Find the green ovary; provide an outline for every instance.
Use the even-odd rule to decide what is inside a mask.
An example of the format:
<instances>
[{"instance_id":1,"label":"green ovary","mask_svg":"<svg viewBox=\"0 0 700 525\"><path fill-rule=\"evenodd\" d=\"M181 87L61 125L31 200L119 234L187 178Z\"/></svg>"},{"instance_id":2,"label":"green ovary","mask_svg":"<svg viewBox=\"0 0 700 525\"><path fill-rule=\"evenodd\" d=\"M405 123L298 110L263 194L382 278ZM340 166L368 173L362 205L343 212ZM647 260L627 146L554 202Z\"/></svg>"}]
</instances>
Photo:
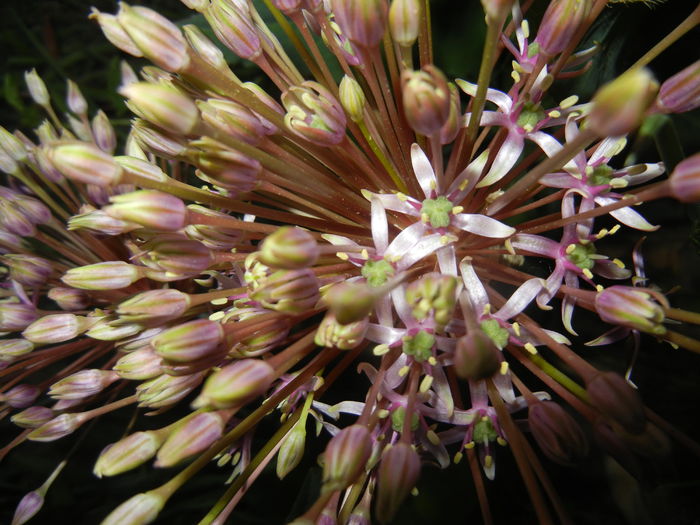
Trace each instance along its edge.
<instances>
[{"instance_id":1,"label":"green ovary","mask_svg":"<svg viewBox=\"0 0 700 525\"><path fill-rule=\"evenodd\" d=\"M362 276L366 278L370 287L378 287L384 284L388 279L394 275L394 267L387 261L383 259L377 261L369 260L364 264L361 270Z\"/></svg>"},{"instance_id":2,"label":"green ovary","mask_svg":"<svg viewBox=\"0 0 700 525\"><path fill-rule=\"evenodd\" d=\"M422 204L421 214L427 215L430 225L434 228L444 228L450 225L450 216L453 206L452 202L444 196L440 196L435 199L425 199Z\"/></svg>"}]
</instances>

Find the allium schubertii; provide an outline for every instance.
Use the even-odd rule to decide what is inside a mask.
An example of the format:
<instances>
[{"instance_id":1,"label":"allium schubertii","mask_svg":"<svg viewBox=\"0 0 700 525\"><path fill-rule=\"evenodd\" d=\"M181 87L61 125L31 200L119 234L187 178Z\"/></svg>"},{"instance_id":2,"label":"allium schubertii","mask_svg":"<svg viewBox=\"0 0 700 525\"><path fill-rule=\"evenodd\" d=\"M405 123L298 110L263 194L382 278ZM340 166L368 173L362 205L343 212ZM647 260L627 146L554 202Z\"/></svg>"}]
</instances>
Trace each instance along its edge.
<instances>
[{"instance_id":1,"label":"allium schubertii","mask_svg":"<svg viewBox=\"0 0 700 525\"><path fill-rule=\"evenodd\" d=\"M0 167L7 175L0 191L0 257L5 273L0 301L0 413L21 428L14 437L4 436L2 456L26 442L78 437L87 424L118 410L137 411L133 425L94 460L96 477L123 475L144 464L172 470L170 481L129 498L104 518L103 524L150 524L183 484L214 461L221 467L222 496L199 523L223 523L260 476L286 476L300 464L310 439L325 444L315 500L293 523L388 523L420 482L421 469L468 463L484 523L492 523L487 494L500 455L512 453L539 524L569 520L543 466L550 461L572 466L588 456L590 438L631 471L635 462L657 460L672 446L694 446L692 441L642 404L643 395L624 371L600 370L579 355L584 344L601 346L628 339L638 346L649 337L698 353L700 342L684 334L684 324L699 324L699 315L675 308L644 272L641 243L627 247L624 261L598 251L622 227L658 235L638 204L658 198L700 201L700 154L670 167L660 162L625 165L628 138L650 116L689 111L700 105L700 61L658 83L644 66L700 22L699 7L669 37L585 102L574 93L558 102L550 94L552 84L596 66L599 48L579 45L606 5L606 0L554 0L531 26L518 0L482 0L486 34L478 79L448 79L434 62L427 0L264 0L295 48L295 64L250 0L182 0L206 19L219 41L215 44L196 26L178 27L149 8L120 4L116 15L93 11L91 17L119 50L153 62L136 74L125 62L120 90L134 116L125 144L120 144L105 113L91 115L77 85L69 82L66 120L58 117L42 79L33 71L25 75L31 96L48 114L33 138L1 128ZM18 504L13 524L25 523L42 508L44 496L66 462L56 457L57 468ZM256 64L270 80L268 91L235 76L218 45ZM333 392L334 404L323 402L346 375L359 373L366 390ZM512 64L511 82L497 89L489 86L497 59ZM577 314L600 317L599 333L577 335ZM153 429L149 414L171 414L169 424ZM270 420L280 421L276 431L267 435Z\"/></svg>"}]
</instances>

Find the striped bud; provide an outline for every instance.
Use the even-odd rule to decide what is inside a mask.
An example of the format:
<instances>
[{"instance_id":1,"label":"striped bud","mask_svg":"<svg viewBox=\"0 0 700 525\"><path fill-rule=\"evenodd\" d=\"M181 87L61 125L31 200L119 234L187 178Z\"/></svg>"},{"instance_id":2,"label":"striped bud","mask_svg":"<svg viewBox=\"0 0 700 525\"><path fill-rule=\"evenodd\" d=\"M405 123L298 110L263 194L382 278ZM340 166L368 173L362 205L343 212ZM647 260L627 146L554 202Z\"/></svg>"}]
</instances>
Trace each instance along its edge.
<instances>
[{"instance_id":1,"label":"striped bud","mask_svg":"<svg viewBox=\"0 0 700 525\"><path fill-rule=\"evenodd\" d=\"M170 194L154 190L140 190L111 197L111 205L104 208L103 211L115 218L139 224L144 227L157 230L172 231L179 230L185 226L187 215L187 209L182 200Z\"/></svg>"},{"instance_id":2,"label":"striped bud","mask_svg":"<svg viewBox=\"0 0 700 525\"><path fill-rule=\"evenodd\" d=\"M223 411L218 412L204 412L195 415L174 431L166 440L158 451L154 467L171 467L190 457L203 451L208 448L222 436L227 419Z\"/></svg>"},{"instance_id":3,"label":"striped bud","mask_svg":"<svg viewBox=\"0 0 700 525\"><path fill-rule=\"evenodd\" d=\"M154 521L165 504L165 499L154 491L137 494L120 505L109 514L101 523L101 525L145 525Z\"/></svg>"},{"instance_id":4,"label":"striped bud","mask_svg":"<svg viewBox=\"0 0 700 525\"><path fill-rule=\"evenodd\" d=\"M563 465L573 466L588 454L588 444L587 439L580 426L572 416L558 404L550 401L543 401L531 405L528 412L528 421L530 429L542 452L552 460Z\"/></svg>"},{"instance_id":5,"label":"striped bud","mask_svg":"<svg viewBox=\"0 0 700 525\"><path fill-rule=\"evenodd\" d=\"M22 333L23 337L32 343L41 344L49 344L67 341L78 336L90 327L96 320L74 315L69 313L64 314L54 314L45 316L37 320L27 327Z\"/></svg>"},{"instance_id":6,"label":"striped bud","mask_svg":"<svg viewBox=\"0 0 700 525\"><path fill-rule=\"evenodd\" d=\"M240 407L264 393L269 387L275 376L275 370L267 362L257 359L243 359L224 367L210 375L205 384L200 395L192 403L192 408L198 408L206 406L218 408Z\"/></svg>"},{"instance_id":7,"label":"striped bud","mask_svg":"<svg viewBox=\"0 0 700 525\"><path fill-rule=\"evenodd\" d=\"M300 228L291 226L284 226L267 236L260 247L259 259L265 264L274 268L287 269L299 269L313 266L320 254L320 250L316 241L310 233Z\"/></svg>"},{"instance_id":8,"label":"striped bud","mask_svg":"<svg viewBox=\"0 0 700 525\"><path fill-rule=\"evenodd\" d=\"M190 307L189 295L174 289L163 289L161 290L152 290L141 293L119 304L116 312L121 322L132 323L162 323L179 317Z\"/></svg>"},{"instance_id":9,"label":"striped bud","mask_svg":"<svg viewBox=\"0 0 700 525\"><path fill-rule=\"evenodd\" d=\"M351 485L364 470L372 451L372 440L369 430L363 425L355 424L343 429L330 440L324 453L323 480L323 489L328 490L341 490Z\"/></svg>"},{"instance_id":10,"label":"striped bud","mask_svg":"<svg viewBox=\"0 0 700 525\"><path fill-rule=\"evenodd\" d=\"M117 475L137 467L154 457L164 439L159 432L147 431L134 433L106 447L100 454L93 469L94 474L99 478Z\"/></svg>"},{"instance_id":11,"label":"striped bud","mask_svg":"<svg viewBox=\"0 0 700 525\"><path fill-rule=\"evenodd\" d=\"M600 372L587 382L586 389L591 403L612 421L620 425L629 433L638 434L644 430L646 423L646 417L644 407L638 392L621 376L613 372Z\"/></svg>"},{"instance_id":12,"label":"striped bud","mask_svg":"<svg viewBox=\"0 0 700 525\"><path fill-rule=\"evenodd\" d=\"M61 279L63 283L74 288L85 290L111 290L125 288L140 279L144 276L144 269L140 267L121 261L108 261L69 269Z\"/></svg>"},{"instance_id":13,"label":"striped bud","mask_svg":"<svg viewBox=\"0 0 700 525\"><path fill-rule=\"evenodd\" d=\"M119 92L128 99L128 105L137 115L163 129L178 135L189 135L199 123L199 112L195 104L189 97L173 86L163 83L136 82L120 88Z\"/></svg>"},{"instance_id":14,"label":"striped bud","mask_svg":"<svg viewBox=\"0 0 700 525\"><path fill-rule=\"evenodd\" d=\"M157 354L168 361L180 363L185 363L198 360L206 357L216 350L222 341L224 333L220 323L204 319L197 319L169 329L156 336L151 343Z\"/></svg>"},{"instance_id":15,"label":"striped bud","mask_svg":"<svg viewBox=\"0 0 700 525\"><path fill-rule=\"evenodd\" d=\"M47 158L56 169L67 178L79 183L92 184L103 187L118 185L123 175L121 167L115 162L112 156L90 143L74 141L64 141L46 150Z\"/></svg>"},{"instance_id":16,"label":"striped bud","mask_svg":"<svg viewBox=\"0 0 700 525\"><path fill-rule=\"evenodd\" d=\"M48 395L55 399L82 399L97 394L114 382L119 379L119 375L115 372L110 370L94 369L85 369L70 375L51 385Z\"/></svg>"},{"instance_id":17,"label":"striped bud","mask_svg":"<svg viewBox=\"0 0 700 525\"><path fill-rule=\"evenodd\" d=\"M375 506L375 510L379 523L385 523L391 521L406 497L414 487L420 475L421 468L419 455L411 445L402 441L389 447L383 452L378 471L377 497Z\"/></svg>"}]
</instances>

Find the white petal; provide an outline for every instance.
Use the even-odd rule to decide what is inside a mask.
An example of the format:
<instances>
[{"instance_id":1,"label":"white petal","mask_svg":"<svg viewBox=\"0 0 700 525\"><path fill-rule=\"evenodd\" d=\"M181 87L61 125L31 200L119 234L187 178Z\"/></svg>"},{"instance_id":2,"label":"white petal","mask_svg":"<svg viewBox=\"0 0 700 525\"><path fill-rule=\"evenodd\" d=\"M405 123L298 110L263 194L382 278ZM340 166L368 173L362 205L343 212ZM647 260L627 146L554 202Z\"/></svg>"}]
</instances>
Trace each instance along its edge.
<instances>
[{"instance_id":1,"label":"white petal","mask_svg":"<svg viewBox=\"0 0 700 525\"><path fill-rule=\"evenodd\" d=\"M373 342L380 344L391 344L401 339L406 332L405 329L394 328L370 323L366 333L366 338Z\"/></svg>"},{"instance_id":2,"label":"white petal","mask_svg":"<svg viewBox=\"0 0 700 525\"><path fill-rule=\"evenodd\" d=\"M388 227L386 213L384 208L380 200L373 195L371 202L371 223L372 235L377 252L382 254L386 250L388 243Z\"/></svg>"},{"instance_id":3,"label":"white petal","mask_svg":"<svg viewBox=\"0 0 700 525\"><path fill-rule=\"evenodd\" d=\"M433 190L438 190L437 181L434 171L429 159L422 149L415 142L411 147L411 157L413 169L416 177L424 193L426 198L430 198Z\"/></svg>"},{"instance_id":4,"label":"white petal","mask_svg":"<svg viewBox=\"0 0 700 525\"><path fill-rule=\"evenodd\" d=\"M625 207L609 212L610 215L623 224L632 228L644 231L654 231L660 227L651 224L638 213L629 207ZM617 200L606 197L596 197L595 202L601 206L614 203Z\"/></svg>"},{"instance_id":5,"label":"white petal","mask_svg":"<svg viewBox=\"0 0 700 525\"><path fill-rule=\"evenodd\" d=\"M460 271L465 287L465 291L475 311L479 314L483 311L484 307L489 303L489 299L485 289L474 269L470 257L465 257L460 263Z\"/></svg>"},{"instance_id":6,"label":"white petal","mask_svg":"<svg viewBox=\"0 0 700 525\"><path fill-rule=\"evenodd\" d=\"M505 238L510 236L515 233L516 229L495 219L479 214L456 214L452 220L452 225L464 231L485 237L494 238Z\"/></svg>"},{"instance_id":7,"label":"white petal","mask_svg":"<svg viewBox=\"0 0 700 525\"><path fill-rule=\"evenodd\" d=\"M385 257L391 259L397 256L401 256L402 257L408 255L408 250L410 249L418 242L425 232L426 228L422 222L416 222L399 233L388 246L385 252Z\"/></svg>"},{"instance_id":8,"label":"white petal","mask_svg":"<svg viewBox=\"0 0 700 525\"><path fill-rule=\"evenodd\" d=\"M552 240L538 235L528 234L516 234L511 240L512 247L537 255L541 255L555 259L558 255L560 245Z\"/></svg>"},{"instance_id":9,"label":"white petal","mask_svg":"<svg viewBox=\"0 0 700 525\"><path fill-rule=\"evenodd\" d=\"M376 198L380 201L384 208L413 216L420 217L420 212L418 211L420 204L417 200L408 197L404 200L400 199L396 194L372 194L372 199ZM412 205L411 202L415 203L416 206Z\"/></svg>"},{"instance_id":10,"label":"white petal","mask_svg":"<svg viewBox=\"0 0 700 525\"><path fill-rule=\"evenodd\" d=\"M510 132L499 150L488 174L477 184L477 188L488 186L503 178L515 164L519 158L524 146L524 139L516 132Z\"/></svg>"},{"instance_id":11,"label":"white petal","mask_svg":"<svg viewBox=\"0 0 700 525\"><path fill-rule=\"evenodd\" d=\"M502 112L506 113L510 113L512 106L512 99L504 92L489 88L487 90L486 99L491 102L497 105ZM462 79L456 79L455 82L465 93L473 97L476 96L477 89L477 85L466 81Z\"/></svg>"},{"instance_id":12,"label":"white petal","mask_svg":"<svg viewBox=\"0 0 700 525\"><path fill-rule=\"evenodd\" d=\"M415 245L413 245L397 263L397 267L401 270L409 268L418 261L437 251L445 246L442 240L443 235L436 233L422 237Z\"/></svg>"},{"instance_id":13,"label":"white petal","mask_svg":"<svg viewBox=\"0 0 700 525\"><path fill-rule=\"evenodd\" d=\"M482 172L488 158L489 150L484 150L481 154L470 163L455 179L451 185L447 193L448 197L452 202L457 203L461 202L464 198L474 187L478 179Z\"/></svg>"},{"instance_id":14,"label":"white petal","mask_svg":"<svg viewBox=\"0 0 700 525\"><path fill-rule=\"evenodd\" d=\"M502 320L507 320L513 318L524 310L535 298L542 289L544 284L544 280L537 278L533 278L521 284L494 316Z\"/></svg>"},{"instance_id":15,"label":"white petal","mask_svg":"<svg viewBox=\"0 0 700 525\"><path fill-rule=\"evenodd\" d=\"M451 245L443 247L437 251L437 255L440 272L444 275L457 276L457 266L454 246Z\"/></svg>"}]
</instances>

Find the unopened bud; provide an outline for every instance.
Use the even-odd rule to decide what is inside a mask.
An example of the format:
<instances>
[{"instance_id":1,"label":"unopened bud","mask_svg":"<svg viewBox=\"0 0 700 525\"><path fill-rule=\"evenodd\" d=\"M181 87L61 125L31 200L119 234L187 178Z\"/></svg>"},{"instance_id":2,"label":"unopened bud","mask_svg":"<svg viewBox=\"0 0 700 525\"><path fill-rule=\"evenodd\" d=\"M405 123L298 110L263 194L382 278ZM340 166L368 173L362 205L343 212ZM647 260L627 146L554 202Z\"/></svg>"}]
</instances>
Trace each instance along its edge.
<instances>
[{"instance_id":1,"label":"unopened bud","mask_svg":"<svg viewBox=\"0 0 700 525\"><path fill-rule=\"evenodd\" d=\"M87 103L78 86L75 82L69 79L67 82L67 105L70 111L77 115L82 116L87 113Z\"/></svg>"},{"instance_id":2,"label":"unopened bud","mask_svg":"<svg viewBox=\"0 0 700 525\"><path fill-rule=\"evenodd\" d=\"M364 118L364 110L366 103L366 98L363 89L357 81L349 76L345 75L342 79L339 86L339 100L351 120L355 122L361 122Z\"/></svg>"},{"instance_id":3,"label":"unopened bud","mask_svg":"<svg viewBox=\"0 0 700 525\"><path fill-rule=\"evenodd\" d=\"M615 285L606 288L602 291L597 293L595 299L595 305L596 311L602 320L609 323L628 327L657 335L663 335L667 329L661 324L665 318L663 307L665 305L657 303L654 299L666 300L652 290L626 286Z\"/></svg>"},{"instance_id":4,"label":"unopened bud","mask_svg":"<svg viewBox=\"0 0 700 525\"><path fill-rule=\"evenodd\" d=\"M589 0L555 0L550 2L540 24L535 41L546 55L553 56L562 52L571 40L572 36L586 19L593 3Z\"/></svg>"},{"instance_id":5,"label":"unopened bud","mask_svg":"<svg viewBox=\"0 0 700 525\"><path fill-rule=\"evenodd\" d=\"M326 448L324 454L323 479L323 490L341 490L351 485L364 470L372 451L372 440L369 430L363 425L355 424L343 429L331 439Z\"/></svg>"},{"instance_id":6,"label":"unopened bud","mask_svg":"<svg viewBox=\"0 0 700 525\"><path fill-rule=\"evenodd\" d=\"M136 82L120 88L119 93L129 99L129 105L131 109L144 119L166 130L179 135L189 135L199 122L199 112L194 102L186 95L173 86L163 83L156 84L145 82Z\"/></svg>"},{"instance_id":7,"label":"unopened bud","mask_svg":"<svg viewBox=\"0 0 700 525\"><path fill-rule=\"evenodd\" d=\"M331 311L334 315L337 322L341 324L347 324L359 321L369 315L373 308L376 300L375 294L365 284L350 282L344 282L335 285L329 290L325 297Z\"/></svg>"},{"instance_id":8,"label":"unopened bud","mask_svg":"<svg viewBox=\"0 0 700 525\"><path fill-rule=\"evenodd\" d=\"M144 269L138 266L132 265L123 261L108 261L69 269L61 279L62 282L71 287L84 290L111 290L124 288L144 277Z\"/></svg>"},{"instance_id":9,"label":"unopened bud","mask_svg":"<svg viewBox=\"0 0 700 525\"><path fill-rule=\"evenodd\" d=\"M8 254L0 258L0 261L8 267L9 271L9 278L25 286L32 287L38 287L45 283L53 272L53 268L51 262L45 259L35 256L20 254Z\"/></svg>"},{"instance_id":10,"label":"unopened bud","mask_svg":"<svg viewBox=\"0 0 700 525\"><path fill-rule=\"evenodd\" d=\"M30 324L22 333L23 337L29 341L38 344L49 344L67 341L78 336L90 327L94 320L68 313L63 314L55 314L44 316Z\"/></svg>"},{"instance_id":11,"label":"unopened bud","mask_svg":"<svg viewBox=\"0 0 700 525\"><path fill-rule=\"evenodd\" d=\"M86 421L85 415L78 413L65 413L54 418L34 430L27 435L28 439L32 441L48 442L62 438L72 433Z\"/></svg>"},{"instance_id":12,"label":"unopened bud","mask_svg":"<svg viewBox=\"0 0 700 525\"><path fill-rule=\"evenodd\" d=\"M18 408L23 409L29 407L37 398L41 392L37 386L29 384L19 384L0 394L0 403L4 403L13 408Z\"/></svg>"},{"instance_id":13,"label":"unopened bud","mask_svg":"<svg viewBox=\"0 0 700 525\"><path fill-rule=\"evenodd\" d=\"M48 407L38 406L31 406L15 414L10 418L13 423L19 427L32 429L40 426L52 419L54 416L54 411Z\"/></svg>"},{"instance_id":14,"label":"unopened bud","mask_svg":"<svg viewBox=\"0 0 700 525\"><path fill-rule=\"evenodd\" d=\"M81 310L89 307L90 301L86 292L72 288L60 287L50 288L48 294L48 298L52 300L63 310L71 311L74 310Z\"/></svg>"},{"instance_id":15,"label":"unopened bud","mask_svg":"<svg viewBox=\"0 0 700 525\"><path fill-rule=\"evenodd\" d=\"M233 196L252 191L258 186L263 169L261 163L256 159L233 150L226 149L205 150L197 155L195 162L200 169L196 173L197 177L215 186L224 188Z\"/></svg>"},{"instance_id":16,"label":"unopened bud","mask_svg":"<svg viewBox=\"0 0 700 525\"><path fill-rule=\"evenodd\" d=\"M140 190L133 192L114 196L110 199L112 204L104 208L103 211L115 218L139 224L147 228L169 231L175 231L184 227L187 219L187 209L182 200L170 194L154 190Z\"/></svg>"},{"instance_id":17,"label":"unopened bud","mask_svg":"<svg viewBox=\"0 0 700 525\"><path fill-rule=\"evenodd\" d=\"M276 467L276 473L280 480L288 474L299 464L304 454L306 433L305 424L305 419L297 421L285 436L279 450Z\"/></svg>"},{"instance_id":18,"label":"unopened bud","mask_svg":"<svg viewBox=\"0 0 700 525\"><path fill-rule=\"evenodd\" d=\"M173 432L166 440L158 451L154 467L168 467L176 465L183 460L208 448L222 436L227 417L221 412L205 412L197 414Z\"/></svg>"},{"instance_id":19,"label":"unopened bud","mask_svg":"<svg viewBox=\"0 0 700 525\"><path fill-rule=\"evenodd\" d=\"M0 304L0 331L5 332L19 331L24 329L38 318L39 314L34 306L22 303L12 303L6 302Z\"/></svg>"},{"instance_id":20,"label":"unopened bud","mask_svg":"<svg viewBox=\"0 0 700 525\"><path fill-rule=\"evenodd\" d=\"M113 370L122 378L132 380L145 380L152 379L162 374L161 361L163 360L155 353L151 347L145 347L140 349L133 351L121 357L113 366Z\"/></svg>"},{"instance_id":21,"label":"unopened bud","mask_svg":"<svg viewBox=\"0 0 700 525\"><path fill-rule=\"evenodd\" d=\"M404 113L410 125L416 132L427 136L431 136L439 131L447 121L450 111L450 90L445 76L439 69L432 65L426 65L419 71L404 71L401 78L404 108Z\"/></svg>"},{"instance_id":22,"label":"unopened bud","mask_svg":"<svg viewBox=\"0 0 700 525\"><path fill-rule=\"evenodd\" d=\"M528 423L534 437L543 453L555 462L565 465L573 465L587 455L588 449L587 439L580 426L569 413L558 404L550 401L542 401L530 406L528 414Z\"/></svg>"},{"instance_id":23,"label":"unopened bud","mask_svg":"<svg viewBox=\"0 0 700 525\"><path fill-rule=\"evenodd\" d=\"M121 168L111 156L92 144L84 142L70 142L66 141L47 149L47 155L52 165L66 177L76 182L87 184L92 184L103 187L118 185L123 174Z\"/></svg>"},{"instance_id":24,"label":"unopened bud","mask_svg":"<svg viewBox=\"0 0 700 525\"><path fill-rule=\"evenodd\" d=\"M360 345L363 341L369 325L369 317L366 316L359 320L351 323L343 324L338 323L333 313L329 311L319 324L314 340L315 344L326 347L336 347L342 350L346 350L355 348Z\"/></svg>"},{"instance_id":25,"label":"unopened bud","mask_svg":"<svg viewBox=\"0 0 700 525\"><path fill-rule=\"evenodd\" d=\"M378 471L377 497L375 510L379 523L385 523L391 521L406 497L416 484L420 475L420 459L418 454L410 444L403 442L399 442L387 448L382 455Z\"/></svg>"},{"instance_id":26,"label":"unopened bud","mask_svg":"<svg viewBox=\"0 0 700 525\"><path fill-rule=\"evenodd\" d=\"M370 48L377 46L380 42L386 29L388 13L387 3L383 0L331 0L331 9L335 16L335 20L342 31L353 43Z\"/></svg>"},{"instance_id":27,"label":"unopened bud","mask_svg":"<svg viewBox=\"0 0 700 525\"><path fill-rule=\"evenodd\" d=\"M214 0L203 13L218 39L234 53L242 58L254 61L259 57L262 51L258 31L250 14L247 4L243 4L244 8L237 4L221 0Z\"/></svg>"},{"instance_id":28,"label":"unopened bud","mask_svg":"<svg viewBox=\"0 0 700 525\"><path fill-rule=\"evenodd\" d=\"M0 341L0 362L8 362L12 361L17 357L24 355L30 352L34 349L34 344L25 339L4 339Z\"/></svg>"},{"instance_id":29,"label":"unopened bud","mask_svg":"<svg viewBox=\"0 0 700 525\"><path fill-rule=\"evenodd\" d=\"M421 8L419 0L393 0L390 7L388 17L389 27L393 40L403 47L409 47L413 45L418 38L420 21Z\"/></svg>"},{"instance_id":30,"label":"unopened bud","mask_svg":"<svg viewBox=\"0 0 700 525\"><path fill-rule=\"evenodd\" d=\"M700 60L685 68L662 83L657 99L656 105L662 111L668 113L681 113L690 111L700 106Z\"/></svg>"},{"instance_id":31,"label":"unopened bud","mask_svg":"<svg viewBox=\"0 0 700 525\"><path fill-rule=\"evenodd\" d=\"M108 14L99 12L97 9L93 8L89 17L97 21L103 33L109 42L122 51L137 57L141 57L144 55L139 48L134 42L118 21L115 15Z\"/></svg>"},{"instance_id":32,"label":"unopened bud","mask_svg":"<svg viewBox=\"0 0 700 525\"><path fill-rule=\"evenodd\" d=\"M165 499L154 491L137 494L120 505L107 516L101 523L101 525L144 525L154 521L165 504Z\"/></svg>"},{"instance_id":33,"label":"unopened bud","mask_svg":"<svg viewBox=\"0 0 700 525\"><path fill-rule=\"evenodd\" d=\"M441 144L448 144L455 140L457 135L462 128L461 123L461 119L462 115L461 110L461 103L458 89L454 83L450 82L448 86L450 94L450 108L448 118L440 130L440 140Z\"/></svg>"},{"instance_id":34,"label":"unopened bud","mask_svg":"<svg viewBox=\"0 0 700 525\"><path fill-rule=\"evenodd\" d=\"M191 403L194 408L209 406L216 408L240 407L264 393L269 387L275 376L275 371L270 364L262 360L256 359L243 359L226 366L210 375L205 384L200 395Z\"/></svg>"},{"instance_id":35,"label":"unopened bud","mask_svg":"<svg viewBox=\"0 0 700 525\"><path fill-rule=\"evenodd\" d=\"M94 474L98 477L117 475L137 467L154 457L164 438L157 432L147 431L134 433L108 446L100 453L93 470Z\"/></svg>"},{"instance_id":36,"label":"unopened bud","mask_svg":"<svg viewBox=\"0 0 700 525\"><path fill-rule=\"evenodd\" d=\"M46 85L37 72L36 69L32 69L24 74L26 84L28 88L31 97L35 103L41 106L48 106L50 102L48 91Z\"/></svg>"},{"instance_id":37,"label":"unopened bud","mask_svg":"<svg viewBox=\"0 0 700 525\"><path fill-rule=\"evenodd\" d=\"M203 378L203 372L189 375L173 376L164 374L149 381L142 383L136 387L138 400L141 407L158 408L173 405L189 395L194 389L198 387Z\"/></svg>"},{"instance_id":38,"label":"unopened bud","mask_svg":"<svg viewBox=\"0 0 700 525\"><path fill-rule=\"evenodd\" d=\"M498 350L491 338L481 330L474 329L458 339L454 359L454 363L457 374L462 378L475 381L485 379L492 376L499 370L501 363L501 358Z\"/></svg>"},{"instance_id":39,"label":"unopened bud","mask_svg":"<svg viewBox=\"0 0 700 525\"><path fill-rule=\"evenodd\" d=\"M265 264L274 268L287 269L299 269L312 266L318 258L320 250L316 241L312 235L301 228L290 226L284 226L267 236L260 246L259 258Z\"/></svg>"},{"instance_id":40,"label":"unopened bud","mask_svg":"<svg viewBox=\"0 0 700 525\"><path fill-rule=\"evenodd\" d=\"M633 434L641 433L645 429L646 421L644 406L638 393L624 378L613 372L600 372L587 382L586 389L592 404L614 422L620 425L627 431Z\"/></svg>"},{"instance_id":41,"label":"unopened bud","mask_svg":"<svg viewBox=\"0 0 700 525\"><path fill-rule=\"evenodd\" d=\"M51 385L48 395L55 399L81 399L98 393L114 382L119 379L119 375L113 371L109 370L95 369L85 369L70 375Z\"/></svg>"},{"instance_id":42,"label":"unopened bud","mask_svg":"<svg viewBox=\"0 0 700 525\"><path fill-rule=\"evenodd\" d=\"M345 139L346 117L341 105L325 87L313 81L306 81L299 85L290 87L282 96L282 102L287 111L284 120L287 127L295 134L315 144L322 146L330 146L338 144Z\"/></svg>"},{"instance_id":43,"label":"unopened bud","mask_svg":"<svg viewBox=\"0 0 700 525\"><path fill-rule=\"evenodd\" d=\"M223 339L223 330L220 323L204 319L197 319L169 329L156 336L151 343L157 354L168 361L185 363L198 360L208 356L217 348Z\"/></svg>"},{"instance_id":44,"label":"unopened bud","mask_svg":"<svg viewBox=\"0 0 700 525\"><path fill-rule=\"evenodd\" d=\"M117 143L116 135L113 127L107 115L100 109L93 118L91 124L93 136L98 147L103 151L109 154L113 153L116 147Z\"/></svg>"},{"instance_id":45,"label":"unopened bud","mask_svg":"<svg viewBox=\"0 0 700 525\"><path fill-rule=\"evenodd\" d=\"M277 270L264 279L260 284L250 295L251 299L258 302L264 307L280 312L292 314L305 312L315 307L319 299L319 281L313 272L309 269L301 269L297 270Z\"/></svg>"},{"instance_id":46,"label":"unopened bud","mask_svg":"<svg viewBox=\"0 0 700 525\"><path fill-rule=\"evenodd\" d=\"M182 27L185 38L191 47L201 59L210 65L218 69L225 71L228 67L226 60L221 50L194 24L189 24Z\"/></svg>"},{"instance_id":47,"label":"unopened bud","mask_svg":"<svg viewBox=\"0 0 700 525\"><path fill-rule=\"evenodd\" d=\"M696 153L680 162L674 169L669 178L669 186L671 195L679 201L689 203L700 201L700 153Z\"/></svg>"},{"instance_id":48,"label":"unopened bud","mask_svg":"<svg viewBox=\"0 0 700 525\"><path fill-rule=\"evenodd\" d=\"M178 318L189 308L190 300L188 295L175 289L163 289L161 290L152 290L141 293L119 304L116 312L122 322L129 323L161 323Z\"/></svg>"},{"instance_id":49,"label":"unopened bud","mask_svg":"<svg viewBox=\"0 0 700 525\"><path fill-rule=\"evenodd\" d=\"M419 320L423 320L431 316L435 319L436 331L441 332L451 319L456 302L456 294L458 283L458 279L452 276L435 273L430 273L409 284L405 293L408 304L412 309L413 316Z\"/></svg>"},{"instance_id":50,"label":"unopened bud","mask_svg":"<svg viewBox=\"0 0 700 525\"><path fill-rule=\"evenodd\" d=\"M213 98L206 101L199 101L198 105L201 111L203 120L220 130L236 139L252 145L259 144L266 132L262 122L255 113L246 107L234 101Z\"/></svg>"}]
</instances>

